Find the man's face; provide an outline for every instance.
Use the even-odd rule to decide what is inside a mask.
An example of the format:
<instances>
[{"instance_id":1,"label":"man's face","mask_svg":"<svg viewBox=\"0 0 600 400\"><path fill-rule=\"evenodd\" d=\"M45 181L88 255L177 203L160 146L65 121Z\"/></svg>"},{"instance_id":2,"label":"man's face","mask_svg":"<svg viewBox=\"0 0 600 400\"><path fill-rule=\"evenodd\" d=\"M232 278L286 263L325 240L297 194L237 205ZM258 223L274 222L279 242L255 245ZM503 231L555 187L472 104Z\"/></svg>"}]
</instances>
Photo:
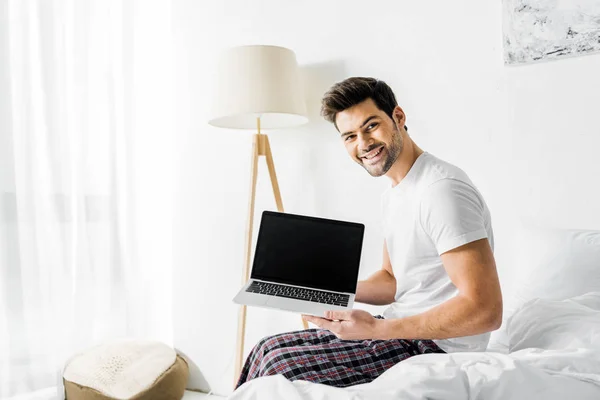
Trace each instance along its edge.
<instances>
[{"instance_id":1,"label":"man's face","mask_svg":"<svg viewBox=\"0 0 600 400\"><path fill-rule=\"evenodd\" d=\"M337 114L336 123L342 139L348 153L355 162L364 167L371 176L378 177L383 175L390 169L401 153L403 148L403 140L400 130L394 121L383 111L378 108L372 99L367 100ZM398 114L404 119L403 114Z\"/></svg>"}]
</instances>

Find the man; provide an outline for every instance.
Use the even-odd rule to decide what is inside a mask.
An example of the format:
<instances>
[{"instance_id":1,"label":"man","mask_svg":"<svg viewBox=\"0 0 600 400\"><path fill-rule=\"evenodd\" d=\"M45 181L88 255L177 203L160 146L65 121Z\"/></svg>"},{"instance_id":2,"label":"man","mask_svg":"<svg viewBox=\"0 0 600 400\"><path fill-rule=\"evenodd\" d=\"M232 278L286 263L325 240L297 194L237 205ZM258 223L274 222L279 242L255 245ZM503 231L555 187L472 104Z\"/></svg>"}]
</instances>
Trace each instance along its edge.
<instances>
[{"instance_id":1,"label":"man","mask_svg":"<svg viewBox=\"0 0 600 400\"><path fill-rule=\"evenodd\" d=\"M381 319L361 310L327 312L324 318L304 316L306 320L321 328L272 336L264 339L253 349L242 371L238 385L259 376L281 374L291 380L301 379L340 387L369 382L398 362L417 354L485 350L490 332L500 327L502 316L502 298L493 253L493 235L489 210L482 196L462 170L420 149L407 133L406 116L398 105L391 89L385 82L371 78L354 77L336 84L326 93L322 101L322 115L335 126L350 157L374 177L385 175L392 184L382 195L384 241L382 268L367 279L358 283L356 301L376 305L390 305Z\"/></svg>"}]
</instances>

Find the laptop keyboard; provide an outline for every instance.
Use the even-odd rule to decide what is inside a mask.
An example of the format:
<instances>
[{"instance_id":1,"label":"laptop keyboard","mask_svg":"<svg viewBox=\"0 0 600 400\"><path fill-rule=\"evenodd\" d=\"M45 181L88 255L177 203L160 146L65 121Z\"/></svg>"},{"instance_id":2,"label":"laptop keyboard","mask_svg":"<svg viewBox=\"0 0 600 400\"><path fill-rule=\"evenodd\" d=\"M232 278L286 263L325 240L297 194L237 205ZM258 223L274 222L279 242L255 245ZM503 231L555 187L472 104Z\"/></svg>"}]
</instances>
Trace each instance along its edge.
<instances>
[{"instance_id":1,"label":"laptop keyboard","mask_svg":"<svg viewBox=\"0 0 600 400\"><path fill-rule=\"evenodd\" d=\"M254 281L246 290L246 292L262 294L307 301L338 306L347 306L350 296L333 292L328 292L284 285Z\"/></svg>"}]
</instances>

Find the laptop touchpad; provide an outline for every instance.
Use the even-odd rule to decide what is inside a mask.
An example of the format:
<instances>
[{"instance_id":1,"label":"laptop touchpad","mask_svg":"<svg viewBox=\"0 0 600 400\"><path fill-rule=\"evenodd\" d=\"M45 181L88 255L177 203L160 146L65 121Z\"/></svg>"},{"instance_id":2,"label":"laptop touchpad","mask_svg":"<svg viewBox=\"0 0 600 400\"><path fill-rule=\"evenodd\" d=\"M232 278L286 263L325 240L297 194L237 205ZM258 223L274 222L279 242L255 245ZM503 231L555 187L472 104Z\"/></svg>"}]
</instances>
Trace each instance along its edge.
<instances>
[{"instance_id":1,"label":"laptop touchpad","mask_svg":"<svg viewBox=\"0 0 600 400\"><path fill-rule=\"evenodd\" d=\"M273 297L268 300L267 306L295 312L310 314L315 315L323 315L327 308L319 304L313 304L303 301L277 297Z\"/></svg>"}]
</instances>

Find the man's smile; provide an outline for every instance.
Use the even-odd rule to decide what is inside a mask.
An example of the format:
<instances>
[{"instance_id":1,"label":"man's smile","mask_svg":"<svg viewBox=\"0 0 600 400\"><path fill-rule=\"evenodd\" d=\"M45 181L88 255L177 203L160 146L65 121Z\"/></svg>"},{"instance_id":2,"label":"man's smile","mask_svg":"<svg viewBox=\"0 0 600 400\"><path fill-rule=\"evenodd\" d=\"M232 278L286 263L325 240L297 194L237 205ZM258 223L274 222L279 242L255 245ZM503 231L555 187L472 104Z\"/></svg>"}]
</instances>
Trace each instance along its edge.
<instances>
[{"instance_id":1,"label":"man's smile","mask_svg":"<svg viewBox=\"0 0 600 400\"><path fill-rule=\"evenodd\" d=\"M380 146L360 157L365 164L370 165L376 164L382 157L384 152L384 146Z\"/></svg>"}]
</instances>

